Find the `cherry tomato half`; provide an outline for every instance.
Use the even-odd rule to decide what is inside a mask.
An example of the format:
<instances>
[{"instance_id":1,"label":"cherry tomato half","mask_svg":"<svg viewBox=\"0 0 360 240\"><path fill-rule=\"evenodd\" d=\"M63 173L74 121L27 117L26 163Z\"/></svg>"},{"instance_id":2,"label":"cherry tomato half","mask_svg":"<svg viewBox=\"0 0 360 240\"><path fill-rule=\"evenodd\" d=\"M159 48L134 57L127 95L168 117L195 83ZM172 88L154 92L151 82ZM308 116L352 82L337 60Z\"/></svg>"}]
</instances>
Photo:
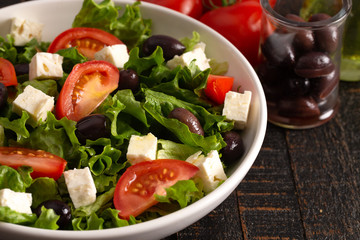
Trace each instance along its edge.
<instances>
[{"instance_id":1,"label":"cherry tomato half","mask_svg":"<svg viewBox=\"0 0 360 240\"><path fill-rule=\"evenodd\" d=\"M33 168L33 172L31 174L32 178L44 177L48 177L57 180L62 174L64 170L67 163L64 159L53 154L40 150L36 150L17 147L0 147L0 165L5 165L16 169L21 166L29 166Z\"/></svg>"},{"instance_id":2,"label":"cherry tomato half","mask_svg":"<svg viewBox=\"0 0 360 240\"><path fill-rule=\"evenodd\" d=\"M182 13L197 19L202 15L203 9L202 0L140 0L142 1L152 3L166 7Z\"/></svg>"},{"instance_id":3,"label":"cherry tomato half","mask_svg":"<svg viewBox=\"0 0 360 240\"><path fill-rule=\"evenodd\" d=\"M156 204L157 204L154 194L162 195L166 194L165 188L170 187L180 180L187 180L194 176L199 169L194 165L184 161L171 159L158 159L160 160L146 161L138 163L128 168L120 178L116 186L114 197L114 204L116 209L119 210L119 218L128 219L131 215L136 217L148 208Z\"/></svg>"},{"instance_id":4,"label":"cherry tomato half","mask_svg":"<svg viewBox=\"0 0 360 240\"><path fill-rule=\"evenodd\" d=\"M15 86L18 84L16 74L15 69L12 63L6 59L2 58L0 58L0 82L4 84L6 86Z\"/></svg>"},{"instance_id":5,"label":"cherry tomato half","mask_svg":"<svg viewBox=\"0 0 360 240\"><path fill-rule=\"evenodd\" d=\"M225 76L212 75L210 74L208 78L206 87L204 90L205 94L208 98L214 102L219 105L224 103L226 93L231 90L233 86L234 79L233 77Z\"/></svg>"},{"instance_id":6,"label":"cherry tomato half","mask_svg":"<svg viewBox=\"0 0 360 240\"><path fill-rule=\"evenodd\" d=\"M94 59L94 54L99 51L105 46L108 46L118 44L122 44L123 42L113 35L101 29L82 27L72 28L65 31L58 35L49 46L48 51L50 53L55 53L59 50L71 47L77 47L78 51L89 59L91 60Z\"/></svg>"},{"instance_id":7,"label":"cherry tomato half","mask_svg":"<svg viewBox=\"0 0 360 240\"><path fill-rule=\"evenodd\" d=\"M113 64L103 61L92 60L87 62L75 65L65 82L60 92L55 108L56 117L59 119L66 117L71 120L77 121L93 112L104 100L109 94L117 88L119 79L119 71Z\"/></svg>"}]
</instances>

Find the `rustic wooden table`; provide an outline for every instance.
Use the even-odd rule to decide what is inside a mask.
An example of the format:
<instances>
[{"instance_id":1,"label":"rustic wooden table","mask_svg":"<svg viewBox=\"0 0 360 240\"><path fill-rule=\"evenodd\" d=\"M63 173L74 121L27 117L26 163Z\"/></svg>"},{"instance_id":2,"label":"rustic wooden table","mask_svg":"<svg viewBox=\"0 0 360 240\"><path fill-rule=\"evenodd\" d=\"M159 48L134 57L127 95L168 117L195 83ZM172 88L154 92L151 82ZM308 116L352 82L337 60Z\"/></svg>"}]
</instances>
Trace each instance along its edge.
<instances>
[{"instance_id":1,"label":"rustic wooden table","mask_svg":"<svg viewBox=\"0 0 360 240\"><path fill-rule=\"evenodd\" d=\"M219 206L207 216L185 229L164 239L169 240L184 239L188 240L213 239L231 240L238 239L360 239L360 82L341 82L340 86L341 108L336 117L326 124L317 128L306 130L287 130L268 124L266 136L261 150L253 166L245 178L231 195ZM0 0L0 7L20 2L26 0Z\"/></svg>"}]
</instances>

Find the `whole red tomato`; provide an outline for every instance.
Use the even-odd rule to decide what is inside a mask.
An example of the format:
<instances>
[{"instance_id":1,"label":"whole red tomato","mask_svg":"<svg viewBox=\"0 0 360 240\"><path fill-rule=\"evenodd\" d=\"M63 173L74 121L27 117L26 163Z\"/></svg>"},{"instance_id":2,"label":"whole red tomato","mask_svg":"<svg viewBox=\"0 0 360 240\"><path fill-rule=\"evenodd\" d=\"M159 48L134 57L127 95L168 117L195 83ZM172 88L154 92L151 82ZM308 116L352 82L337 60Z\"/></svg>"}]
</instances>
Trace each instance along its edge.
<instances>
[{"instance_id":1,"label":"whole red tomato","mask_svg":"<svg viewBox=\"0 0 360 240\"><path fill-rule=\"evenodd\" d=\"M177 11L197 19L202 15L203 9L202 0L140 0L142 1L152 3L166 7Z\"/></svg>"},{"instance_id":2,"label":"whole red tomato","mask_svg":"<svg viewBox=\"0 0 360 240\"><path fill-rule=\"evenodd\" d=\"M256 66L259 62L258 52L260 39L260 33L262 9L259 3L255 1L248 1L244 2L239 2L232 5L215 9L204 14L200 19L200 21L209 26L220 33L239 49L242 53L253 66Z\"/></svg>"}]
</instances>

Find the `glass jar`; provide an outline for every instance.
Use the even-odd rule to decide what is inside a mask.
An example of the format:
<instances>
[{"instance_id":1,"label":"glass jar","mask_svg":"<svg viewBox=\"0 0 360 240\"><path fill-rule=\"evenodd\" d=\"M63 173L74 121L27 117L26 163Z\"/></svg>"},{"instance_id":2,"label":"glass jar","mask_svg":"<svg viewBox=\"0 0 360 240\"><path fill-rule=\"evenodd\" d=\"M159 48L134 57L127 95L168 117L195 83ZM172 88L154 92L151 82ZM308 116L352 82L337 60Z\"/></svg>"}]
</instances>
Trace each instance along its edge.
<instances>
[{"instance_id":1,"label":"glass jar","mask_svg":"<svg viewBox=\"0 0 360 240\"><path fill-rule=\"evenodd\" d=\"M351 9L351 0L326 0L327 4L334 4L326 10L323 9L319 12L312 12L310 16L305 16L304 12L309 13L303 9L305 4L302 0L277 0L273 9L270 5L269 0L260 0L263 11L260 46L261 63L257 68L257 72L262 84L267 100L269 121L282 127L296 129L302 129L316 127L328 121L337 113L339 106L338 88L339 84L342 37L345 21Z\"/></svg>"},{"instance_id":2,"label":"glass jar","mask_svg":"<svg viewBox=\"0 0 360 240\"><path fill-rule=\"evenodd\" d=\"M344 35L344 39L342 53L340 77L341 80L350 81L360 81L360 0L354 0L352 4L352 9L351 13L348 18L345 25Z\"/></svg>"}]
</instances>

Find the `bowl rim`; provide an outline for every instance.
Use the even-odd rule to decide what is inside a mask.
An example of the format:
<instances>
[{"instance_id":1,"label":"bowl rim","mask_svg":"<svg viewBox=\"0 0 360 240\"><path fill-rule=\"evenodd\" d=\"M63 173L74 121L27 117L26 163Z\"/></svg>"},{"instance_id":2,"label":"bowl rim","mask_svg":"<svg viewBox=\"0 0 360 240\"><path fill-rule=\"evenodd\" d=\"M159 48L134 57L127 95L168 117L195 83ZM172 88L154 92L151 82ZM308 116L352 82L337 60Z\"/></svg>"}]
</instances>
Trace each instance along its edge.
<instances>
[{"instance_id":1,"label":"bowl rim","mask_svg":"<svg viewBox=\"0 0 360 240\"><path fill-rule=\"evenodd\" d=\"M160 6L146 2L142 2L140 6L151 9L157 9L169 14L175 15L178 18L185 21L190 21L209 32L218 36L222 41L227 42L229 46L241 59L249 73L254 81L253 83L258 91L259 103L259 113L256 124L257 128L253 143L240 164L232 173L226 181L233 184L223 184L203 198L183 209L162 217L133 225L110 229L81 231L53 230L42 229L9 223L4 222L0 222L0 230L4 229L8 232L21 234L25 229L27 236L33 237L37 236L46 237L50 239L58 237L62 239L104 239L112 237L129 237L131 236L159 230L164 231L164 237L174 233L173 231L168 231L165 227L170 224L179 225L178 231L187 227L206 215L211 211L198 211L203 206L211 206L212 210L222 203L236 188L248 172L259 154L262 144L264 140L267 126L267 110L265 96L259 79L255 71L251 65L237 48L226 39L214 30L199 21L173 10ZM15 4L0 9L0 12L5 12L20 5L29 6L46 3L50 3L55 5L65 2L83 2L83 0L39 0ZM132 4L135 0L112 0L116 5L123 4ZM196 213L196 219L184 224L177 221L180 218L189 218L194 219L194 213Z\"/></svg>"}]
</instances>

